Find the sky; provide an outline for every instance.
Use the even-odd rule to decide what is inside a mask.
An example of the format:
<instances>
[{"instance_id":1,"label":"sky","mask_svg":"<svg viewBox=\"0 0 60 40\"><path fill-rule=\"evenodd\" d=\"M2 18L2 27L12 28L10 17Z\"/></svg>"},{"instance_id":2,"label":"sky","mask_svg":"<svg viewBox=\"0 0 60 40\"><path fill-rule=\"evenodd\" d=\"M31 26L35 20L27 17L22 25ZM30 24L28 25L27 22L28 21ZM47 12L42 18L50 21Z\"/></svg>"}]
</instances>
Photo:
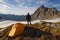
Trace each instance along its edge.
<instances>
[{"instance_id":1,"label":"sky","mask_svg":"<svg viewBox=\"0 0 60 40\"><path fill-rule=\"evenodd\" d=\"M10 14L21 15L25 15L29 12L31 14L33 14L37 8L41 6L42 5L46 6L44 7L50 7L48 8L54 7L58 10L60 10L60 0L0 0L0 14Z\"/></svg>"}]
</instances>

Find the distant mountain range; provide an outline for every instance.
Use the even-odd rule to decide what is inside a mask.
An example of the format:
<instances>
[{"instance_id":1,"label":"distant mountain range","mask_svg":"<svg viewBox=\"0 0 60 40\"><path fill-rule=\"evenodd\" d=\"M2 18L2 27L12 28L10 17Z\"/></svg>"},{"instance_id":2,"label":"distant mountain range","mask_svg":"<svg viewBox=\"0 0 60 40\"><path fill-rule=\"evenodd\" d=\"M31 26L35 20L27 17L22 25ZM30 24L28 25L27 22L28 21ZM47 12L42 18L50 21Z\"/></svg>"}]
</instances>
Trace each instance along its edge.
<instances>
[{"instance_id":1,"label":"distant mountain range","mask_svg":"<svg viewBox=\"0 0 60 40\"><path fill-rule=\"evenodd\" d=\"M60 11L59 11L55 8L54 7L52 8L44 7L44 5L40 6L31 16L32 20L44 20L51 19L60 18ZM0 20L3 19L9 20L20 21L25 21L26 19L26 15L18 15L6 14L0 14Z\"/></svg>"},{"instance_id":2,"label":"distant mountain range","mask_svg":"<svg viewBox=\"0 0 60 40\"><path fill-rule=\"evenodd\" d=\"M26 16L24 15L18 15L6 14L0 14L0 21L2 19L7 20L11 20L18 21L22 21L26 20Z\"/></svg>"},{"instance_id":3,"label":"distant mountain range","mask_svg":"<svg viewBox=\"0 0 60 40\"><path fill-rule=\"evenodd\" d=\"M45 6L43 5L40 7L31 15L32 19L33 20L37 20L37 19L41 20L50 19L60 18L60 11L59 11L55 8L54 7L52 8L43 7Z\"/></svg>"}]
</instances>

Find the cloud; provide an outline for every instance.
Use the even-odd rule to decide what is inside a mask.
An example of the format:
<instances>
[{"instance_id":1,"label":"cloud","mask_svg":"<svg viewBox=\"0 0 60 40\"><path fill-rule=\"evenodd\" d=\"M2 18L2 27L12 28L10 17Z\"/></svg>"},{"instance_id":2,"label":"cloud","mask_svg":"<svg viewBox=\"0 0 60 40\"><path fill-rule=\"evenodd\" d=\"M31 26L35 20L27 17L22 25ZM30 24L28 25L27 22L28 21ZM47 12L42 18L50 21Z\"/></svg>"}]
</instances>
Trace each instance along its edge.
<instances>
[{"instance_id":1,"label":"cloud","mask_svg":"<svg viewBox=\"0 0 60 40\"><path fill-rule=\"evenodd\" d=\"M34 11L35 10L37 9L33 7L23 6L25 7L21 6L20 8L12 6L12 8L10 5L0 4L0 13L7 14L11 14L22 15L26 15L28 12L32 14Z\"/></svg>"},{"instance_id":2,"label":"cloud","mask_svg":"<svg viewBox=\"0 0 60 40\"><path fill-rule=\"evenodd\" d=\"M10 11L11 7L8 6L3 4L0 4L0 13L7 13L9 9Z\"/></svg>"},{"instance_id":3,"label":"cloud","mask_svg":"<svg viewBox=\"0 0 60 40\"><path fill-rule=\"evenodd\" d=\"M54 4L54 2L50 2L50 0L0 0L0 13L9 14L24 15L26 15L29 11L30 14L34 13L35 10L42 5L45 5L47 7L60 7L59 5L60 5L60 4L57 4L58 3Z\"/></svg>"},{"instance_id":4,"label":"cloud","mask_svg":"<svg viewBox=\"0 0 60 40\"><path fill-rule=\"evenodd\" d=\"M31 7L25 6L19 4L18 7L15 6L4 1L1 1L0 6L0 13L7 14L11 14L22 15L26 15L28 12L32 14L36 9L35 7Z\"/></svg>"},{"instance_id":5,"label":"cloud","mask_svg":"<svg viewBox=\"0 0 60 40\"><path fill-rule=\"evenodd\" d=\"M33 8L29 7L24 7L26 8L23 7L21 8L18 9L18 8L12 10L12 12L10 9L10 13L12 13L18 15L25 15L29 12L31 15L34 11L35 10L37 9L35 8L31 7Z\"/></svg>"},{"instance_id":6,"label":"cloud","mask_svg":"<svg viewBox=\"0 0 60 40\"><path fill-rule=\"evenodd\" d=\"M3 0L0 0L0 2L3 2Z\"/></svg>"},{"instance_id":7,"label":"cloud","mask_svg":"<svg viewBox=\"0 0 60 40\"><path fill-rule=\"evenodd\" d=\"M20 5L29 6L36 6L34 7L38 6L43 5L48 3L48 0L15 0L19 5L22 4Z\"/></svg>"},{"instance_id":8,"label":"cloud","mask_svg":"<svg viewBox=\"0 0 60 40\"><path fill-rule=\"evenodd\" d=\"M60 7L60 4L54 4L53 7Z\"/></svg>"}]
</instances>

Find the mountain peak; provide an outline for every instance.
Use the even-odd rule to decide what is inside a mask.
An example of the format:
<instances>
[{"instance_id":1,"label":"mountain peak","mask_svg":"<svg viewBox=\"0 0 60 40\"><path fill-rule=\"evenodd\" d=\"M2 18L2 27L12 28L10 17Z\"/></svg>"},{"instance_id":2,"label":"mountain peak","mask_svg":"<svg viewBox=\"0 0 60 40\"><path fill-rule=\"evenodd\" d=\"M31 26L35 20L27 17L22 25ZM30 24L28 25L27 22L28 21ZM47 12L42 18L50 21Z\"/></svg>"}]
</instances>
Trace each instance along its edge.
<instances>
[{"instance_id":1,"label":"mountain peak","mask_svg":"<svg viewBox=\"0 0 60 40\"><path fill-rule=\"evenodd\" d=\"M40 8L45 8L44 4L43 6L42 4Z\"/></svg>"},{"instance_id":2,"label":"mountain peak","mask_svg":"<svg viewBox=\"0 0 60 40\"><path fill-rule=\"evenodd\" d=\"M60 12L58 11L57 10L55 7L51 8L46 7L43 5L39 7L31 16L33 20L38 19L43 19L41 20L48 19L53 19L59 17L60 17L59 14L60 16Z\"/></svg>"}]
</instances>

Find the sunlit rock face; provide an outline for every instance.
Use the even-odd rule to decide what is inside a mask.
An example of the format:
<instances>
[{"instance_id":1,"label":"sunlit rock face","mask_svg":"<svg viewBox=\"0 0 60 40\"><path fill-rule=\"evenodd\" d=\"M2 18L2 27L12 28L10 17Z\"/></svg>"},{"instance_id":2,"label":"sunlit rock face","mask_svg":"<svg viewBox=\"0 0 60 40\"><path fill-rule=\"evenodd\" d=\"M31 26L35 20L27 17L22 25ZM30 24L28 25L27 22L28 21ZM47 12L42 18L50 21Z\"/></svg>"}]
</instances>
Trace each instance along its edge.
<instances>
[{"instance_id":1,"label":"sunlit rock face","mask_svg":"<svg viewBox=\"0 0 60 40\"><path fill-rule=\"evenodd\" d=\"M20 35L23 33L25 26L26 25L19 23L17 23L13 25L12 28L9 33L8 36L13 37Z\"/></svg>"},{"instance_id":2,"label":"sunlit rock face","mask_svg":"<svg viewBox=\"0 0 60 40\"><path fill-rule=\"evenodd\" d=\"M37 9L31 16L32 20L44 20L49 19L50 20L51 19L60 18L60 10L59 12L56 8L52 7L54 8L50 8L46 7L43 5Z\"/></svg>"}]
</instances>

